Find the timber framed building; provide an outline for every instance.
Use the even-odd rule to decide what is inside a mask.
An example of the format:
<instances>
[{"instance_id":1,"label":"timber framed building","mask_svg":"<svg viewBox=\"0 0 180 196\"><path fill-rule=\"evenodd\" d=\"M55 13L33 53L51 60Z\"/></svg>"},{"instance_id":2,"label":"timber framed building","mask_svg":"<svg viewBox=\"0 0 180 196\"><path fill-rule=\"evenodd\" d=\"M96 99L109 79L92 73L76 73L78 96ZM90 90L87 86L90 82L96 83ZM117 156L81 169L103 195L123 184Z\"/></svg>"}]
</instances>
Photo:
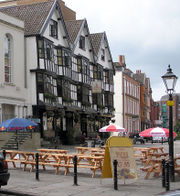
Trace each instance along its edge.
<instances>
[{"instance_id":1,"label":"timber framed building","mask_svg":"<svg viewBox=\"0 0 180 196\"><path fill-rule=\"evenodd\" d=\"M10 15L12 17L16 17L24 21L25 49L25 65L26 70L25 77L27 84L27 91L28 103L31 103L31 107L32 112L28 117L39 119L39 125L41 136L43 139L58 137L63 144L71 143L84 132L89 136L93 136L100 127L108 124L113 116L114 108L113 98L114 92L114 84L113 79L114 71L113 62L107 38L106 33L90 34L86 19L80 20L64 20L60 5L57 0L44 2L34 3L30 1L17 5L7 6L0 8L0 12Z\"/></svg>"}]
</instances>

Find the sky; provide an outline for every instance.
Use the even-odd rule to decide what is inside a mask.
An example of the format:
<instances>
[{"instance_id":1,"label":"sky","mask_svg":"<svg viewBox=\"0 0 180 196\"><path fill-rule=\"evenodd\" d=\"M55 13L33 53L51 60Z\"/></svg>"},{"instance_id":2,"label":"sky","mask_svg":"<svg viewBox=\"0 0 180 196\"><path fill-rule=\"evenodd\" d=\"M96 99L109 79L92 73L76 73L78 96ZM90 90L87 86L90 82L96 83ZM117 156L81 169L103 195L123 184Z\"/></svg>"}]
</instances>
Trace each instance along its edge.
<instances>
[{"instance_id":1,"label":"sky","mask_svg":"<svg viewBox=\"0 0 180 196\"><path fill-rule=\"evenodd\" d=\"M135 74L136 70L141 70L141 72L146 74L146 77L150 78L153 99L156 101L160 100L161 96L166 94L166 90L161 77L163 75L167 72L168 65L170 64L173 72L178 78L175 89L175 93L180 93L180 68L179 70L180 62L180 0L106 0L63 0L68 7L75 11L77 15L77 19L82 19L86 18L89 26L90 33L106 32L112 56L114 62L117 62L119 55L125 55L126 67L131 69Z\"/></svg>"}]
</instances>

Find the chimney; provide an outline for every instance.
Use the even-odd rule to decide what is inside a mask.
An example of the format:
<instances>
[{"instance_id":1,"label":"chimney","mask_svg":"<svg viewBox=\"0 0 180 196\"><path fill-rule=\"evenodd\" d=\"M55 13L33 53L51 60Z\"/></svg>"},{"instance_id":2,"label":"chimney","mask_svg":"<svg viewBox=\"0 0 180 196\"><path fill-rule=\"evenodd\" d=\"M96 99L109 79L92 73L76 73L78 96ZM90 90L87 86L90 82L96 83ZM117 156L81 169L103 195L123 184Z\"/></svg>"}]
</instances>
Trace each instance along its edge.
<instances>
[{"instance_id":1,"label":"chimney","mask_svg":"<svg viewBox=\"0 0 180 196\"><path fill-rule=\"evenodd\" d=\"M136 70L136 74L140 74L141 72L141 70Z\"/></svg>"},{"instance_id":2,"label":"chimney","mask_svg":"<svg viewBox=\"0 0 180 196\"><path fill-rule=\"evenodd\" d=\"M119 55L119 64L124 67L126 67L125 60L125 56L123 55Z\"/></svg>"}]
</instances>

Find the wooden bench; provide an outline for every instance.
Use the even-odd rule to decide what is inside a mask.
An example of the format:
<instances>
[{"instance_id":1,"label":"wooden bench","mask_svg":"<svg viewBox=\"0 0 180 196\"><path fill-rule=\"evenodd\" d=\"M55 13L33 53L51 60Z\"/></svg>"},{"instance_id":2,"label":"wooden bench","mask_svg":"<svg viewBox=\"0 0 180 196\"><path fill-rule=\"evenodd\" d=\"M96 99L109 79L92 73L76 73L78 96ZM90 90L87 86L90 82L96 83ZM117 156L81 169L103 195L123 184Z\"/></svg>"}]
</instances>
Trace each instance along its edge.
<instances>
[{"instance_id":1,"label":"wooden bench","mask_svg":"<svg viewBox=\"0 0 180 196\"><path fill-rule=\"evenodd\" d=\"M56 167L55 175L56 173L57 175L59 171L59 167L67 167L67 164L61 163L61 164L54 162L39 162L39 165L43 166L43 169L46 170L45 166L51 166ZM34 161L23 161L22 164L25 164L23 171L24 170L25 172L26 168L26 167L28 164L31 165L30 173L31 172L33 171L36 164L36 162Z\"/></svg>"},{"instance_id":2,"label":"wooden bench","mask_svg":"<svg viewBox=\"0 0 180 196\"><path fill-rule=\"evenodd\" d=\"M145 179L148 179L151 173L154 173L154 177L159 175L162 171L162 160L158 159L154 159L150 161L150 165L149 166L141 167L140 169L145 172L146 172Z\"/></svg>"},{"instance_id":3,"label":"wooden bench","mask_svg":"<svg viewBox=\"0 0 180 196\"><path fill-rule=\"evenodd\" d=\"M78 164L77 167L78 168L84 168L91 169L93 171L92 178L94 178L96 170L101 168L98 167L100 166L95 166L82 164ZM65 164L64 166L66 170L65 171L64 175L68 175L66 174L68 173L70 168L74 168L74 164Z\"/></svg>"}]
</instances>

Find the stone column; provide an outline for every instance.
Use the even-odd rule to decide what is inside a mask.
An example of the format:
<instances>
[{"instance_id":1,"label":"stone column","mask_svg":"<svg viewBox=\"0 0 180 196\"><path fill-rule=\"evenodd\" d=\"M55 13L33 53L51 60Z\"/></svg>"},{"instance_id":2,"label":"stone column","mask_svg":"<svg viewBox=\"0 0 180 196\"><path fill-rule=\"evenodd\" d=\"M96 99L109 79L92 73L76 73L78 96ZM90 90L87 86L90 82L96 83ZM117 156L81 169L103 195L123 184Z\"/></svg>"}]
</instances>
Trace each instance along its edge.
<instances>
[{"instance_id":1,"label":"stone column","mask_svg":"<svg viewBox=\"0 0 180 196\"><path fill-rule=\"evenodd\" d=\"M19 117L19 106L17 105L15 105L15 117Z\"/></svg>"}]
</instances>

